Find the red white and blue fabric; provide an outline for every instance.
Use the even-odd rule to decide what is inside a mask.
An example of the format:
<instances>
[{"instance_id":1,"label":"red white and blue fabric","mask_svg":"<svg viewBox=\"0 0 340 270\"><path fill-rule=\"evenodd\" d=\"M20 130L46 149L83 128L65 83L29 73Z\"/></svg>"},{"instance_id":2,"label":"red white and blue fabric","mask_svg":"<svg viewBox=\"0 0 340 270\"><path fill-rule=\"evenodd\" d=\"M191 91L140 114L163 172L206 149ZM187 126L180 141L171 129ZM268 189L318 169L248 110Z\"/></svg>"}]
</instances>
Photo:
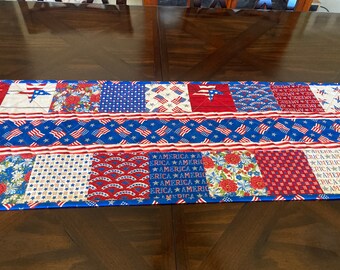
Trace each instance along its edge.
<instances>
[{"instance_id":1,"label":"red white and blue fabric","mask_svg":"<svg viewBox=\"0 0 340 270\"><path fill-rule=\"evenodd\" d=\"M253 82L129 82L107 81L20 81L2 80L0 84L0 210L11 210L41 208L86 207L117 205L135 205L292 200L317 200L340 199L340 151L339 84Z\"/></svg>"}]
</instances>

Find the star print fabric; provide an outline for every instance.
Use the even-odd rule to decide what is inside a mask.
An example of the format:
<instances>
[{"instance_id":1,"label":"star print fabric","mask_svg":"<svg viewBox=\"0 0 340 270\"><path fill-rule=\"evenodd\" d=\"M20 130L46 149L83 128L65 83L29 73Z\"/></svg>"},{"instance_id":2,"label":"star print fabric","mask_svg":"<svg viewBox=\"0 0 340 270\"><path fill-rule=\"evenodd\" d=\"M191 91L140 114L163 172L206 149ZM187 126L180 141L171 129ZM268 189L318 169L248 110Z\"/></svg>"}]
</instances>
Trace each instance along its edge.
<instances>
[{"instance_id":1,"label":"star print fabric","mask_svg":"<svg viewBox=\"0 0 340 270\"><path fill-rule=\"evenodd\" d=\"M145 85L139 84L133 84L128 82L119 84L110 82L104 84L101 95L100 106L100 112L145 112L146 109L145 104Z\"/></svg>"}]
</instances>

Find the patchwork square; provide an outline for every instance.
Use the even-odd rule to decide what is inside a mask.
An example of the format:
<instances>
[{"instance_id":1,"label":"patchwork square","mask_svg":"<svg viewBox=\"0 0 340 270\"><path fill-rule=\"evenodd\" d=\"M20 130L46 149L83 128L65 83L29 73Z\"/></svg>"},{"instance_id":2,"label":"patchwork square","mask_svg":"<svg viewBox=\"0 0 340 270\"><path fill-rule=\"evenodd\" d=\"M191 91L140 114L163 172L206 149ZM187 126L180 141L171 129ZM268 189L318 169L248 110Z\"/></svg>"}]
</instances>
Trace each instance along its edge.
<instances>
[{"instance_id":1,"label":"patchwork square","mask_svg":"<svg viewBox=\"0 0 340 270\"><path fill-rule=\"evenodd\" d=\"M313 172L303 151L297 150L286 150L284 151L257 151L255 155L257 163L258 163L264 180L267 186L268 194L275 196L279 195L314 194L324 194Z\"/></svg>"},{"instance_id":2,"label":"patchwork square","mask_svg":"<svg viewBox=\"0 0 340 270\"><path fill-rule=\"evenodd\" d=\"M217 85L209 84L204 85L192 84L188 84L188 88L192 110L194 112L235 112L236 108L232 97L230 93L228 85L224 84Z\"/></svg>"},{"instance_id":3,"label":"patchwork square","mask_svg":"<svg viewBox=\"0 0 340 270\"><path fill-rule=\"evenodd\" d=\"M33 166L35 158L33 155L15 155L13 156L0 156L0 203L5 204L14 204L19 203L22 201L30 176Z\"/></svg>"},{"instance_id":4,"label":"patchwork square","mask_svg":"<svg viewBox=\"0 0 340 270\"><path fill-rule=\"evenodd\" d=\"M65 82L61 82L57 84L56 93L53 98L52 103L50 107L50 112L98 112L99 108L101 88L101 84L94 83L78 82L71 83Z\"/></svg>"},{"instance_id":5,"label":"patchwork square","mask_svg":"<svg viewBox=\"0 0 340 270\"><path fill-rule=\"evenodd\" d=\"M1 106L2 102L6 95L10 86L9 84L5 83L0 81L0 104Z\"/></svg>"},{"instance_id":6,"label":"patchwork square","mask_svg":"<svg viewBox=\"0 0 340 270\"><path fill-rule=\"evenodd\" d=\"M243 112L266 111L280 111L281 109L276 100L272 91L271 91L269 83L257 83L251 82L249 83L243 83L245 84L237 83L233 83L229 84L229 88L232 96L234 100L237 111Z\"/></svg>"},{"instance_id":7,"label":"patchwork square","mask_svg":"<svg viewBox=\"0 0 340 270\"><path fill-rule=\"evenodd\" d=\"M186 86L181 84L147 84L146 87L145 97L146 99L146 112L172 112L176 113L187 112L191 112L191 106L189 101L189 97L188 90Z\"/></svg>"},{"instance_id":8,"label":"patchwork square","mask_svg":"<svg viewBox=\"0 0 340 270\"><path fill-rule=\"evenodd\" d=\"M284 111L307 112L322 112L324 111L322 107L313 93L308 86L302 85L272 85L271 88L277 101L279 105L282 109Z\"/></svg>"},{"instance_id":9,"label":"patchwork square","mask_svg":"<svg viewBox=\"0 0 340 270\"><path fill-rule=\"evenodd\" d=\"M327 86L317 85L310 85L310 88L313 93L323 108L325 112L340 112L340 87L335 85L331 86L331 85Z\"/></svg>"},{"instance_id":10,"label":"patchwork square","mask_svg":"<svg viewBox=\"0 0 340 270\"><path fill-rule=\"evenodd\" d=\"M331 194L340 194L340 149L307 149L303 150L314 173L324 193Z\"/></svg>"},{"instance_id":11,"label":"patchwork square","mask_svg":"<svg viewBox=\"0 0 340 270\"><path fill-rule=\"evenodd\" d=\"M145 199L149 198L149 193L150 189L149 182L149 161L148 154L142 152L138 153L98 153L93 156L92 170L90 180L90 185L88 193L88 200L122 200Z\"/></svg>"},{"instance_id":12,"label":"patchwork square","mask_svg":"<svg viewBox=\"0 0 340 270\"><path fill-rule=\"evenodd\" d=\"M56 87L56 83L12 83L9 88L0 106L0 112L15 113L39 113L48 112Z\"/></svg>"},{"instance_id":13,"label":"patchwork square","mask_svg":"<svg viewBox=\"0 0 340 270\"><path fill-rule=\"evenodd\" d=\"M209 189L209 193L211 197L237 196L241 197L248 196L252 196L267 195L266 186L258 166L254 155L248 151L230 151L226 152L207 152L203 153L203 161Z\"/></svg>"},{"instance_id":14,"label":"patchwork square","mask_svg":"<svg viewBox=\"0 0 340 270\"><path fill-rule=\"evenodd\" d=\"M88 190L92 159L92 155L88 154L75 155L57 154L53 154L51 155L37 155L35 161L31 175L25 194L23 201L28 202L48 202L71 201L79 201L86 200Z\"/></svg>"},{"instance_id":15,"label":"patchwork square","mask_svg":"<svg viewBox=\"0 0 340 270\"><path fill-rule=\"evenodd\" d=\"M101 94L100 105L100 112L145 112L145 85L141 84L133 84L128 82L122 83L117 84L117 83L108 82L103 85Z\"/></svg>"},{"instance_id":16,"label":"patchwork square","mask_svg":"<svg viewBox=\"0 0 340 270\"><path fill-rule=\"evenodd\" d=\"M202 159L202 154L198 152L154 152L149 153L150 163L150 197L154 199L164 199L175 202L183 199L196 200L204 197L208 197L208 189Z\"/></svg>"}]
</instances>

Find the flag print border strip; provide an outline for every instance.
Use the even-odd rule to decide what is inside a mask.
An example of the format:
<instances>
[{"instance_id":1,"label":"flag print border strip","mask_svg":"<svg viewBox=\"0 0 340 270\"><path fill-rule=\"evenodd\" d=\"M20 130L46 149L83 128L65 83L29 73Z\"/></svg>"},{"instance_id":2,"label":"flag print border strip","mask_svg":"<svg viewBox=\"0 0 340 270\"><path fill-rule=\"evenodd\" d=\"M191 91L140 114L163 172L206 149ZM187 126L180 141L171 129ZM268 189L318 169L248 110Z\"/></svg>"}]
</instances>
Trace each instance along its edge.
<instances>
[{"instance_id":1,"label":"flag print border strip","mask_svg":"<svg viewBox=\"0 0 340 270\"><path fill-rule=\"evenodd\" d=\"M305 201L328 200L340 200L340 194L326 194L304 195L295 195L284 196L282 195L274 196L259 196L237 197L212 198L210 197L200 199L193 201L187 201L183 199L175 201L163 199L153 200L154 199L132 200L127 201L125 200L91 201L71 202L73 201L50 203L51 202L40 203L38 202L34 203L14 204L16 205L8 204L0 204L0 211L17 210L42 209L65 208L81 208L96 207L119 206L143 206L158 205L181 204L189 204L212 203L229 203L233 202L237 203L256 202L265 202L288 201Z\"/></svg>"}]
</instances>

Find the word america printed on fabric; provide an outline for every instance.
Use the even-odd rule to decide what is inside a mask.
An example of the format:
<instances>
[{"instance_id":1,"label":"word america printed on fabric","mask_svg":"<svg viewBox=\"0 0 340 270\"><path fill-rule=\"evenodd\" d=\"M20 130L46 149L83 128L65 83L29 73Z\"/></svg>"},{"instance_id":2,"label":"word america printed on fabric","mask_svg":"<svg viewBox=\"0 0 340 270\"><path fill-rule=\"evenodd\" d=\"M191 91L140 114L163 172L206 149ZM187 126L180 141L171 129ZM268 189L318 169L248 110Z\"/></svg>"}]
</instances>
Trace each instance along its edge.
<instances>
[{"instance_id":1,"label":"word america printed on fabric","mask_svg":"<svg viewBox=\"0 0 340 270\"><path fill-rule=\"evenodd\" d=\"M315 83L229 82L128 82L106 81L16 81L2 80L0 84L0 210L9 210L45 208L196 203L340 199L340 85Z\"/></svg>"}]
</instances>

